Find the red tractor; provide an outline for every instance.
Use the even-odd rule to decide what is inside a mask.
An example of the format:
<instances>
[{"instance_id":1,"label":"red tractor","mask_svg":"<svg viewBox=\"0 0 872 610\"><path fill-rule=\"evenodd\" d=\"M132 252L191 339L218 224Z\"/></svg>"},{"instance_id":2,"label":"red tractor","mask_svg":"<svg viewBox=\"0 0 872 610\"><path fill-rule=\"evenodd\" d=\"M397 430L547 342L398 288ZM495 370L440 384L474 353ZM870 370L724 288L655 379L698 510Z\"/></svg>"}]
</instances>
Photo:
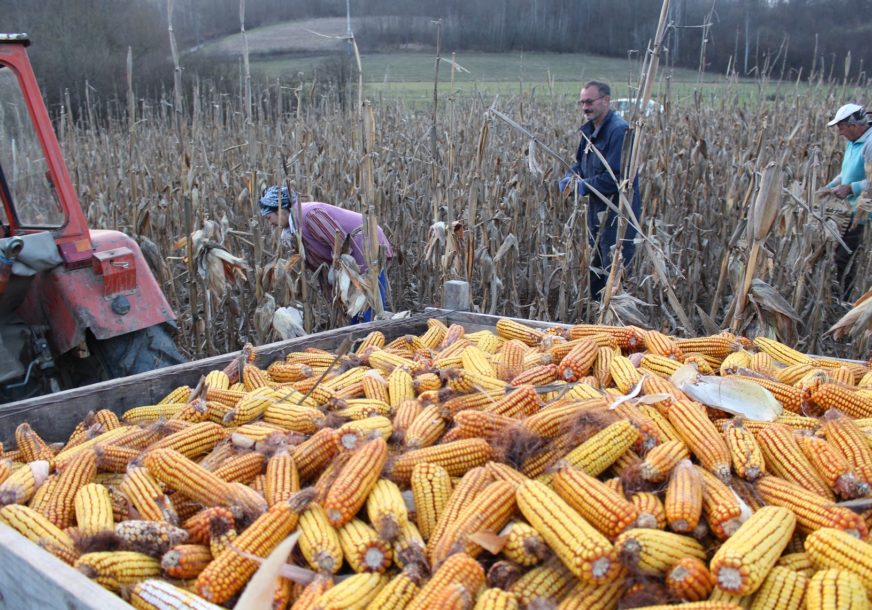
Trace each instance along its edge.
<instances>
[{"instance_id":1,"label":"red tractor","mask_svg":"<svg viewBox=\"0 0 872 610\"><path fill-rule=\"evenodd\" d=\"M184 361L171 336L175 329L175 316L135 241L119 231L89 230L26 52L29 41L25 34L0 34L0 205L0 403L101 380L143 372Z\"/></svg>"}]
</instances>

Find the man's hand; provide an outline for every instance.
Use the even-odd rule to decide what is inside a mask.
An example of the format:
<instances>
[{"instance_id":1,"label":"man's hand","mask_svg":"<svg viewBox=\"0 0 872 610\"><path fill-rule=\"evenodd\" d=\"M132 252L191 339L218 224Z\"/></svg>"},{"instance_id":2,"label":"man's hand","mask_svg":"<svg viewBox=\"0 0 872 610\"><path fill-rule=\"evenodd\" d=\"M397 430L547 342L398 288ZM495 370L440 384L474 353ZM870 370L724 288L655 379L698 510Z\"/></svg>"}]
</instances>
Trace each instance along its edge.
<instances>
[{"instance_id":1,"label":"man's hand","mask_svg":"<svg viewBox=\"0 0 872 610\"><path fill-rule=\"evenodd\" d=\"M851 186L847 184L842 184L832 189L832 194L840 199L844 199L853 194L853 191Z\"/></svg>"},{"instance_id":2,"label":"man's hand","mask_svg":"<svg viewBox=\"0 0 872 610\"><path fill-rule=\"evenodd\" d=\"M818 189L815 193L816 196L820 198L821 197L825 197L830 196L833 194L831 189L827 188L828 187L825 187Z\"/></svg>"},{"instance_id":3,"label":"man's hand","mask_svg":"<svg viewBox=\"0 0 872 610\"><path fill-rule=\"evenodd\" d=\"M561 194L566 195L573 194L574 189L579 195L584 195L585 193L583 184L579 181L574 181L575 176L571 174L567 174L559 183L559 187ZM576 187L573 189L572 186Z\"/></svg>"},{"instance_id":4,"label":"man's hand","mask_svg":"<svg viewBox=\"0 0 872 610\"><path fill-rule=\"evenodd\" d=\"M559 189L561 193L565 192L572 178L571 175L567 175L559 181Z\"/></svg>"}]
</instances>

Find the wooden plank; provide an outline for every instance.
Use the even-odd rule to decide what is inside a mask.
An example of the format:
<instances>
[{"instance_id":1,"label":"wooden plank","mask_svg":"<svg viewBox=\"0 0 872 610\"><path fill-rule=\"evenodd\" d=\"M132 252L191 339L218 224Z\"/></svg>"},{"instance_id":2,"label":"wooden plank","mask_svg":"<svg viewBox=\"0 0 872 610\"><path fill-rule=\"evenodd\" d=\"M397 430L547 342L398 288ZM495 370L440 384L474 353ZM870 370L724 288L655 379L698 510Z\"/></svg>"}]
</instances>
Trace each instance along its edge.
<instances>
[{"instance_id":1,"label":"wooden plank","mask_svg":"<svg viewBox=\"0 0 872 610\"><path fill-rule=\"evenodd\" d=\"M72 610L131 610L132 606L31 542L7 526L0 523L0 610L12 610L52 608Z\"/></svg>"},{"instance_id":2,"label":"wooden plank","mask_svg":"<svg viewBox=\"0 0 872 610\"><path fill-rule=\"evenodd\" d=\"M64 441L77 424L91 411L107 408L119 414L131 407L156 403L172 389L181 385L196 385L201 376L214 369L222 369L242 352L234 352L173 366L158 370L11 403L0 405L0 441L9 446L14 444L14 430L21 423L27 421L47 442ZM391 339L406 334L420 334L426 330L426 320L430 317L444 318L446 314L440 310L432 313L417 314L405 319L380 321L344 327L295 339L268 344L257 348L255 363L264 367L289 352L312 347L335 349L347 338L354 340L362 338L374 330L379 330Z\"/></svg>"}]
</instances>

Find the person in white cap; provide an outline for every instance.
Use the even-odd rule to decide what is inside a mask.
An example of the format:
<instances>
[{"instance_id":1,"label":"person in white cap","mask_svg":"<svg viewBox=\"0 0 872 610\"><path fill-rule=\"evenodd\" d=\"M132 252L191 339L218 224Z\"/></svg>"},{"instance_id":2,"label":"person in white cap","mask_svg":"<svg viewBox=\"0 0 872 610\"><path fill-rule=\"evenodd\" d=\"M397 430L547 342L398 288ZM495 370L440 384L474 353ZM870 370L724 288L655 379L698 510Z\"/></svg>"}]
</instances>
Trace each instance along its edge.
<instances>
[{"instance_id":1,"label":"person in white cap","mask_svg":"<svg viewBox=\"0 0 872 610\"><path fill-rule=\"evenodd\" d=\"M838 280L843 286L842 298L847 300L853 287L854 271L850 264L852 256L861 242L868 214L856 212L859 195L867 188L867 178L865 174L865 162L872 162L872 132L868 116L864 107L853 102L840 107L828 125L836 127L840 136L847 140L840 173L818 192L819 196L829 195L840 199L847 200L851 207L851 221L841 237L848 249L839 246L835 256Z\"/></svg>"}]
</instances>

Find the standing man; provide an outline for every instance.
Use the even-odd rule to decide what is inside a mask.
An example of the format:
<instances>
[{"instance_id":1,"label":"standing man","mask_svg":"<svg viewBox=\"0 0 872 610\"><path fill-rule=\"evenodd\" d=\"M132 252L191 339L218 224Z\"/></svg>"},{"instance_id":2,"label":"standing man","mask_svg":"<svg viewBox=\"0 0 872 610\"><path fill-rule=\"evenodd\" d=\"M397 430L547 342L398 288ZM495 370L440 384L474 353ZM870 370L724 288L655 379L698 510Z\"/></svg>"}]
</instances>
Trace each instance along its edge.
<instances>
[{"instance_id":1,"label":"standing man","mask_svg":"<svg viewBox=\"0 0 872 610\"><path fill-rule=\"evenodd\" d=\"M263 194L259 202L261 215L266 218L271 225L282 228L281 240L285 247L292 248L296 242L296 233L300 233L305 255L305 262L308 269L313 272L321 269L319 279L326 296L330 301L332 289L325 270L332 267L335 236L338 231L342 241L348 244L346 252L352 256L357 263L361 276L367 273L363 235L363 216L359 213L321 202L299 202L296 191L289 194L287 187L270 186ZM387 294L388 286L385 272L383 268L378 275L379 291L383 306L387 307ZM393 258L393 249L379 226L377 231L379 243L384 249L388 259ZM372 310L368 309L350 319L351 323L372 321Z\"/></svg>"},{"instance_id":2,"label":"standing man","mask_svg":"<svg viewBox=\"0 0 872 610\"><path fill-rule=\"evenodd\" d=\"M573 184L579 195L588 195L588 213L589 243L595 247L591 264L590 277L591 297L599 299L607 281L612 259L611 251L617 240L618 215L595 192L600 193L612 203L615 209L619 209L619 188L612 175L621 180L621 155L625 135L629 127L627 122L610 109L610 85L601 81L589 81L581 88L578 105L585 121L580 130L582 135L576 154L576 162L559 184L562 193L572 192ZM622 244L622 253L624 264L629 264L635 251L634 238L636 234L635 228L628 224ZM637 175L633 182L632 209L638 219L641 208ZM609 166L603 164L597 151Z\"/></svg>"},{"instance_id":3,"label":"standing man","mask_svg":"<svg viewBox=\"0 0 872 610\"><path fill-rule=\"evenodd\" d=\"M864 107L850 102L840 107L827 126L835 126L840 136L847 139L840 173L823 188L817 195L830 195L843 200L847 200L851 208L851 220L841 237L848 249L840 246L835 255L838 282L842 285L842 299L849 298L853 286L855 270L851 264L853 254L861 243L865 223L870 215L857 211L858 197L866 188L865 162L872 162L872 132L867 114Z\"/></svg>"}]
</instances>

